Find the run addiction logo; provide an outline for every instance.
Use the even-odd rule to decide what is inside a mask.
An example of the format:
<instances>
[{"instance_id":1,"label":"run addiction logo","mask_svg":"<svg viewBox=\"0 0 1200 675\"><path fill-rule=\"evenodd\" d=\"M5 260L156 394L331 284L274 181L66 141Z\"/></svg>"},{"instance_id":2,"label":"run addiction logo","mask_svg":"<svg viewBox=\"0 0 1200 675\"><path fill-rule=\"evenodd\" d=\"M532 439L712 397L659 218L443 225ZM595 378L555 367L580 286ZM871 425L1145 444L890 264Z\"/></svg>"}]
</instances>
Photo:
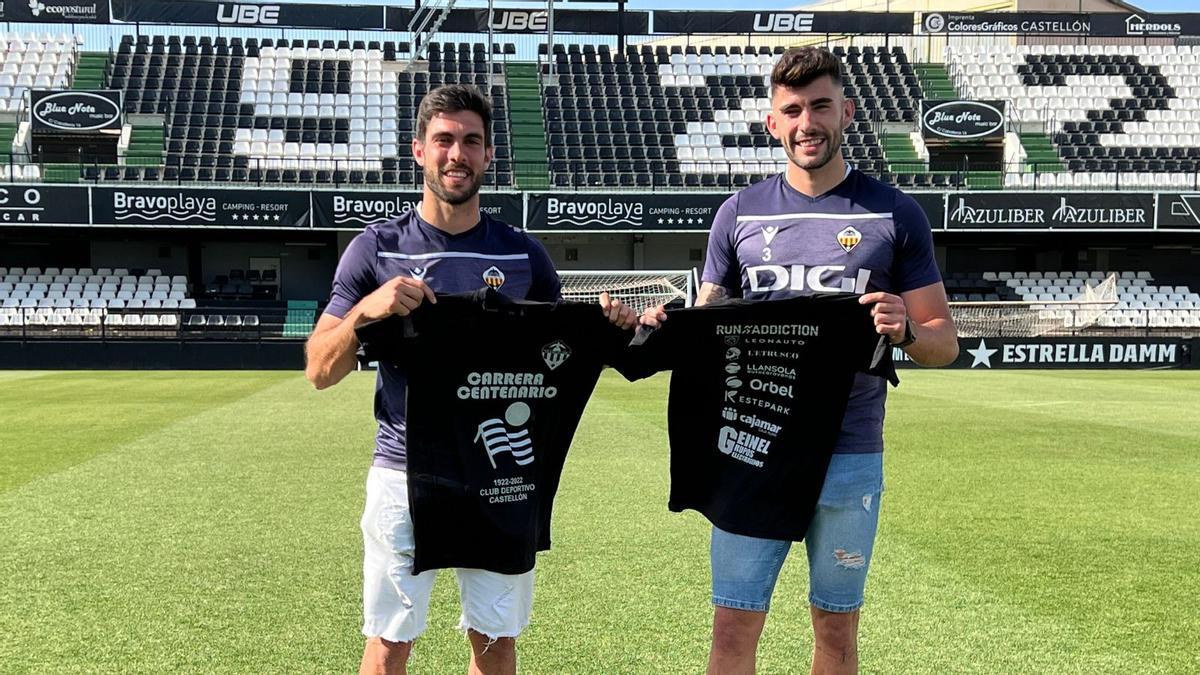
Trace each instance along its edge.
<instances>
[{"instance_id":1,"label":"run addiction logo","mask_svg":"<svg viewBox=\"0 0 1200 675\"><path fill-rule=\"evenodd\" d=\"M547 202L547 226L551 229L561 229L599 228L608 229L625 227L638 228L643 226L644 203L610 198L594 201L572 200L550 197Z\"/></svg>"},{"instance_id":2,"label":"run addiction logo","mask_svg":"<svg viewBox=\"0 0 1200 675\"><path fill-rule=\"evenodd\" d=\"M179 223L198 221L208 224L215 223L217 219L217 202L215 197L207 196L190 196L181 192L173 194L133 194L117 189L113 194L113 205L114 217L118 222L143 221L153 223L168 221Z\"/></svg>"}]
</instances>

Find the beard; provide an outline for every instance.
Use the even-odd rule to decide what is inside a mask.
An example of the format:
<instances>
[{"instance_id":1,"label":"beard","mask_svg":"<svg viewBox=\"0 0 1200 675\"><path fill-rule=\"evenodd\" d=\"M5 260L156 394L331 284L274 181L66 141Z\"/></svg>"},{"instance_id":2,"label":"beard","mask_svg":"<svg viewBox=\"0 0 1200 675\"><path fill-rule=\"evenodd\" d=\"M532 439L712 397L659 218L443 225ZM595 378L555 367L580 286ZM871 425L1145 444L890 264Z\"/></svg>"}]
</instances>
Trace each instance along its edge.
<instances>
[{"instance_id":1,"label":"beard","mask_svg":"<svg viewBox=\"0 0 1200 675\"><path fill-rule=\"evenodd\" d=\"M424 182L438 199L452 206L457 206L465 203L472 199L479 192L484 178L484 174L472 172L472 180L465 187L455 190L450 189L443 184L441 172L437 167L426 166L423 170Z\"/></svg>"},{"instance_id":2,"label":"beard","mask_svg":"<svg viewBox=\"0 0 1200 675\"><path fill-rule=\"evenodd\" d=\"M835 128L829 135L825 136L824 151L816 157L802 157L798 154L793 141L789 140L784 146L785 153L791 163L802 169L809 170L817 170L828 164L836 154L840 153L843 140L843 132L841 128Z\"/></svg>"}]
</instances>

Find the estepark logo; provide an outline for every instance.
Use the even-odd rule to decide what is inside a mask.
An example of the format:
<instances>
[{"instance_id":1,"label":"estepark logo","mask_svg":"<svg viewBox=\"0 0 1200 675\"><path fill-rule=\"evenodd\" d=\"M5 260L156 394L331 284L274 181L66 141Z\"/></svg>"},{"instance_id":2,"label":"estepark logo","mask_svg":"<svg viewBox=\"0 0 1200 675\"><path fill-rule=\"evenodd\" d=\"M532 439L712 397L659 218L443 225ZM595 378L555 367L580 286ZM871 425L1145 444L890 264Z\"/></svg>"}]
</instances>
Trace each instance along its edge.
<instances>
[{"instance_id":1,"label":"estepark logo","mask_svg":"<svg viewBox=\"0 0 1200 675\"><path fill-rule=\"evenodd\" d=\"M642 202L625 201L610 198L596 201L585 201L567 200L551 197L547 201L547 226L552 229L611 228L621 226L638 228L643 225L644 206Z\"/></svg>"},{"instance_id":2,"label":"estepark logo","mask_svg":"<svg viewBox=\"0 0 1200 675\"><path fill-rule=\"evenodd\" d=\"M253 25L278 25L279 21L280 5L260 5L221 3L217 7L217 23L222 24Z\"/></svg>"},{"instance_id":3,"label":"estepark logo","mask_svg":"<svg viewBox=\"0 0 1200 675\"><path fill-rule=\"evenodd\" d=\"M534 31L539 32L547 30L548 26L547 12L543 11L529 11L512 10L508 11L501 11L493 20L491 26L494 31Z\"/></svg>"},{"instance_id":4,"label":"estepark logo","mask_svg":"<svg viewBox=\"0 0 1200 675\"><path fill-rule=\"evenodd\" d=\"M754 17L753 31L758 32L812 32L814 15L810 13L756 13Z\"/></svg>"}]
</instances>

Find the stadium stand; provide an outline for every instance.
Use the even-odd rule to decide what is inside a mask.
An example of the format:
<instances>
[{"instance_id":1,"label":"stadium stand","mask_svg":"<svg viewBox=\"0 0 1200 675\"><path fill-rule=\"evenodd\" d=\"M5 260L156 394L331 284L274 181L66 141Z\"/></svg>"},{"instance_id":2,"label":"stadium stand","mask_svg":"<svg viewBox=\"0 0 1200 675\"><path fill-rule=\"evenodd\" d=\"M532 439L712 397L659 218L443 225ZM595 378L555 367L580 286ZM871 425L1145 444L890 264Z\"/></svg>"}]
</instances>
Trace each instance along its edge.
<instances>
[{"instance_id":1,"label":"stadium stand","mask_svg":"<svg viewBox=\"0 0 1200 675\"><path fill-rule=\"evenodd\" d=\"M561 187L670 187L701 188L742 187L781 170L787 157L766 131L763 119L770 106L768 95L770 70L784 48L723 46L629 46L623 54L614 54L604 45L556 45L553 55L555 74L551 80L550 64L542 64L543 93L547 108L548 149L553 185ZM866 172L877 173L883 169L883 153L872 121L912 122L922 93L916 76L901 47L884 50L835 47L834 52L845 61L847 69L846 92L860 101L854 123L845 138L845 155Z\"/></svg>"},{"instance_id":2,"label":"stadium stand","mask_svg":"<svg viewBox=\"0 0 1200 675\"><path fill-rule=\"evenodd\" d=\"M503 64L490 64L483 43L437 43L430 45L427 66L415 71L397 59L409 49L407 43L256 39L130 35L123 36L114 60L109 85L124 92L126 112L164 115L164 148L120 166L92 166L84 169L85 181L155 181L308 184L361 184L420 185L422 178L411 158L410 140L418 103L429 89L450 82L470 82L489 90L493 99L496 160L484 178L487 186L507 186L513 183ZM128 164L150 164L141 169Z\"/></svg>"},{"instance_id":3,"label":"stadium stand","mask_svg":"<svg viewBox=\"0 0 1200 675\"><path fill-rule=\"evenodd\" d=\"M1156 45L1021 45L985 49L948 47L946 63L962 94L983 100L1010 100L1020 122L1041 124L1052 139L1057 155L1070 171L1043 176L1045 187L1092 188L1124 186L1143 187L1191 187L1200 166L1200 53L1195 46ZM1035 187L1033 173L1009 172L1004 180L1007 187Z\"/></svg>"},{"instance_id":4,"label":"stadium stand","mask_svg":"<svg viewBox=\"0 0 1200 675\"><path fill-rule=\"evenodd\" d=\"M196 300L189 296L187 276L163 274L159 269L135 270L120 268L14 268L0 268L0 326L14 328L25 326L45 327L141 326L172 329L179 324L180 313L197 308Z\"/></svg>"}]
</instances>

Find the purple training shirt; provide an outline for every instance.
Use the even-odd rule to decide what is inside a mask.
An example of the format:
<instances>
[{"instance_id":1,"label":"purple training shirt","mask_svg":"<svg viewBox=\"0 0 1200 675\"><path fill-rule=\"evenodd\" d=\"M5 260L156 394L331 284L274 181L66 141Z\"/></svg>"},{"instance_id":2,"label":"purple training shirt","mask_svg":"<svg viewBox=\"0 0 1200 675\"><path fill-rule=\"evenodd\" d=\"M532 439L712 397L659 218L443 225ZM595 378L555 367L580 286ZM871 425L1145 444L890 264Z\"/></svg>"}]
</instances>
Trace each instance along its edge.
<instances>
[{"instance_id":1,"label":"purple training shirt","mask_svg":"<svg viewBox=\"0 0 1200 675\"><path fill-rule=\"evenodd\" d=\"M489 286L512 298L555 302L560 296L560 282L552 263L542 244L519 229L494 219L481 212L479 223L469 231L454 235L441 231L419 217L416 208L406 214L387 222L369 226L352 240L339 261L326 313L342 319L363 298L394 277L401 275L421 279L436 293L463 293ZM402 470L406 467L405 439L406 379L394 366L381 363L378 371L374 409L379 425L373 465ZM480 349L486 349L488 336L478 337Z\"/></svg>"},{"instance_id":2,"label":"purple training shirt","mask_svg":"<svg viewBox=\"0 0 1200 675\"><path fill-rule=\"evenodd\" d=\"M818 197L809 197L793 189L781 174L744 189L727 200L717 212L709 239L707 259L702 280L736 291L748 299L776 299L808 294L852 292L858 294L881 291L898 294L942 281L934 258L930 225L923 211L911 197L856 170L850 170L839 185ZM881 453L886 386L884 378L860 373L854 383L835 453Z\"/></svg>"}]
</instances>

